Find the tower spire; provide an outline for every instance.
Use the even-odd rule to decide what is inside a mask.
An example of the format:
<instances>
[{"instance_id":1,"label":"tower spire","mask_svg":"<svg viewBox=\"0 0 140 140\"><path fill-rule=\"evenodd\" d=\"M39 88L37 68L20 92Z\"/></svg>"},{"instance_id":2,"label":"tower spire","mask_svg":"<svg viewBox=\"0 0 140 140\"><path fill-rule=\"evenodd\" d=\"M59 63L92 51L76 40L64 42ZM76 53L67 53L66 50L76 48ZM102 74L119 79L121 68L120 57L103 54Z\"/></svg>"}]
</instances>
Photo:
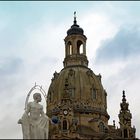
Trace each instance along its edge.
<instances>
[{"instance_id":1,"label":"tower spire","mask_svg":"<svg viewBox=\"0 0 140 140\"><path fill-rule=\"evenodd\" d=\"M77 25L76 16L76 11L74 11L74 25Z\"/></svg>"},{"instance_id":2,"label":"tower spire","mask_svg":"<svg viewBox=\"0 0 140 140\"><path fill-rule=\"evenodd\" d=\"M129 108L128 107L129 105L126 101L125 91L123 89L122 102L123 103L120 103L121 110L120 111L119 116L118 114L119 118L120 128L122 135L123 138L135 138L135 131L134 131L135 129L131 127L131 123L132 115L130 112Z\"/></svg>"},{"instance_id":3,"label":"tower spire","mask_svg":"<svg viewBox=\"0 0 140 140\"><path fill-rule=\"evenodd\" d=\"M123 89L123 97L122 95L123 99L122 97L122 102L126 102L126 97L125 99L126 95L125 97L125 91Z\"/></svg>"}]
</instances>

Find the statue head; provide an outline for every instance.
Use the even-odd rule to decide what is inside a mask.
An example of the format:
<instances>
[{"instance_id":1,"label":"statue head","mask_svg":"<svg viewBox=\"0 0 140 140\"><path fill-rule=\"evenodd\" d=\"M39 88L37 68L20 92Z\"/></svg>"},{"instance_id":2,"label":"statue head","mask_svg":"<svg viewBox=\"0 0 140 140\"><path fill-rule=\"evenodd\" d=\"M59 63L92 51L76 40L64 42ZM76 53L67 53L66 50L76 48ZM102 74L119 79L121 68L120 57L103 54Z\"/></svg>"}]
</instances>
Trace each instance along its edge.
<instances>
[{"instance_id":1,"label":"statue head","mask_svg":"<svg viewBox=\"0 0 140 140\"><path fill-rule=\"evenodd\" d=\"M38 102L41 102L42 98L41 99L41 94L40 93L36 93L34 94L33 95L33 99Z\"/></svg>"}]
</instances>

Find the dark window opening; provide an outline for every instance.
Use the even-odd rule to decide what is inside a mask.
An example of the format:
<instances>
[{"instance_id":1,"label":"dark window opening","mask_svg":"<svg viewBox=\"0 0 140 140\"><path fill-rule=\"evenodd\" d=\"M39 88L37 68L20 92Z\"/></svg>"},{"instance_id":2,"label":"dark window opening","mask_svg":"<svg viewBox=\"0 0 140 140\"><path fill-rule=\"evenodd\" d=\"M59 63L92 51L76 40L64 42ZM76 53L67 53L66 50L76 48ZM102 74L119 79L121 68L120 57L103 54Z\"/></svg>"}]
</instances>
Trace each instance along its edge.
<instances>
[{"instance_id":1,"label":"dark window opening","mask_svg":"<svg viewBox=\"0 0 140 140\"><path fill-rule=\"evenodd\" d=\"M124 138L128 138L128 133L127 129L124 129Z\"/></svg>"},{"instance_id":2,"label":"dark window opening","mask_svg":"<svg viewBox=\"0 0 140 140\"><path fill-rule=\"evenodd\" d=\"M100 132L104 132L104 126L103 122L100 122L99 125L99 130Z\"/></svg>"},{"instance_id":3,"label":"dark window opening","mask_svg":"<svg viewBox=\"0 0 140 140\"><path fill-rule=\"evenodd\" d=\"M67 121L65 119L63 122L63 130L67 130Z\"/></svg>"},{"instance_id":4,"label":"dark window opening","mask_svg":"<svg viewBox=\"0 0 140 140\"><path fill-rule=\"evenodd\" d=\"M96 89L92 89L92 99L94 99L94 101L97 97Z\"/></svg>"}]
</instances>

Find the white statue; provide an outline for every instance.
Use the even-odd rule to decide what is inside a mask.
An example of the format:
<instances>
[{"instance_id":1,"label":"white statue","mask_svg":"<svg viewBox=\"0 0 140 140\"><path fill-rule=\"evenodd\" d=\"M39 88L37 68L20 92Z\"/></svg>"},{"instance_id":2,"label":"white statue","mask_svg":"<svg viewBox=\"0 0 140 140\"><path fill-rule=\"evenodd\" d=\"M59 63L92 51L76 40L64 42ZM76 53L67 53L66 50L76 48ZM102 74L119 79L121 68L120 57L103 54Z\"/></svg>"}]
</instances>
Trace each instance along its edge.
<instances>
[{"instance_id":1,"label":"white statue","mask_svg":"<svg viewBox=\"0 0 140 140\"><path fill-rule=\"evenodd\" d=\"M33 102L29 102L27 105L27 109L26 107L25 112L22 117L18 122L18 123L22 125L23 139L48 139L48 118L45 114L43 110L43 106L38 103L41 102L41 94L39 93L35 93L33 96L34 100Z\"/></svg>"}]
</instances>

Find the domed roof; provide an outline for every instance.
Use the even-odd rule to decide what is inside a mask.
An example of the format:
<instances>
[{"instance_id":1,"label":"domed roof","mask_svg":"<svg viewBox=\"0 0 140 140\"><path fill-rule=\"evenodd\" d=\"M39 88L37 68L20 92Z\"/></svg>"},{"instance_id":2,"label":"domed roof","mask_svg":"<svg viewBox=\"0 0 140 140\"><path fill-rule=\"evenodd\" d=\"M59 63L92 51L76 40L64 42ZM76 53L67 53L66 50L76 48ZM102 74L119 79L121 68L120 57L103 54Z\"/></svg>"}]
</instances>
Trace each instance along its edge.
<instances>
[{"instance_id":1,"label":"domed roof","mask_svg":"<svg viewBox=\"0 0 140 140\"><path fill-rule=\"evenodd\" d=\"M105 109L105 101L104 96L105 98L105 92L102 85L101 80L101 75L95 75L92 70L86 67L78 66L76 67L69 67L62 69L60 73L54 73L54 76L48 92L48 99L49 99L51 95L51 99L53 103L56 102L60 101L60 103L62 99L69 94L70 94L72 100L80 103L83 100L85 100L85 102L89 102L93 103L94 108L95 107L95 103L99 109L100 108ZM92 96L92 89L95 89L96 91L96 96L98 98L94 100ZM100 103L103 102L103 104Z\"/></svg>"},{"instance_id":2,"label":"domed roof","mask_svg":"<svg viewBox=\"0 0 140 140\"><path fill-rule=\"evenodd\" d=\"M83 29L78 26L80 25L77 25L76 16L74 16L74 22L70 29L67 31L67 35L78 34L83 35L84 31ZM75 14L76 14L76 13L75 12Z\"/></svg>"},{"instance_id":3,"label":"domed roof","mask_svg":"<svg viewBox=\"0 0 140 140\"><path fill-rule=\"evenodd\" d=\"M107 113L107 109L106 96L107 94L104 89L101 82L101 75L95 75L92 70L88 67L88 61L86 55L86 36L82 33L84 33L83 29L78 26L80 25L77 25L76 16L74 16L74 23L71 27L67 32L68 36L67 35L65 39L65 48L66 56L64 60L64 67L60 72L60 73L55 72L51 83L48 91L47 100L47 107L48 115L55 115L63 113L61 111L65 109L65 105L67 104L67 109L69 110L73 110L74 113L78 113L76 112L88 114L89 113L95 114L99 114L105 117L105 121L107 121L109 117ZM74 35L74 39L73 36L69 36L70 35ZM80 49L82 50L80 53Z\"/></svg>"},{"instance_id":4,"label":"domed roof","mask_svg":"<svg viewBox=\"0 0 140 140\"><path fill-rule=\"evenodd\" d=\"M67 35L78 34L83 35L84 32L82 28L78 27L80 26L76 24L73 24L69 30L67 31Z\"/></svg>"}]
</instances>

